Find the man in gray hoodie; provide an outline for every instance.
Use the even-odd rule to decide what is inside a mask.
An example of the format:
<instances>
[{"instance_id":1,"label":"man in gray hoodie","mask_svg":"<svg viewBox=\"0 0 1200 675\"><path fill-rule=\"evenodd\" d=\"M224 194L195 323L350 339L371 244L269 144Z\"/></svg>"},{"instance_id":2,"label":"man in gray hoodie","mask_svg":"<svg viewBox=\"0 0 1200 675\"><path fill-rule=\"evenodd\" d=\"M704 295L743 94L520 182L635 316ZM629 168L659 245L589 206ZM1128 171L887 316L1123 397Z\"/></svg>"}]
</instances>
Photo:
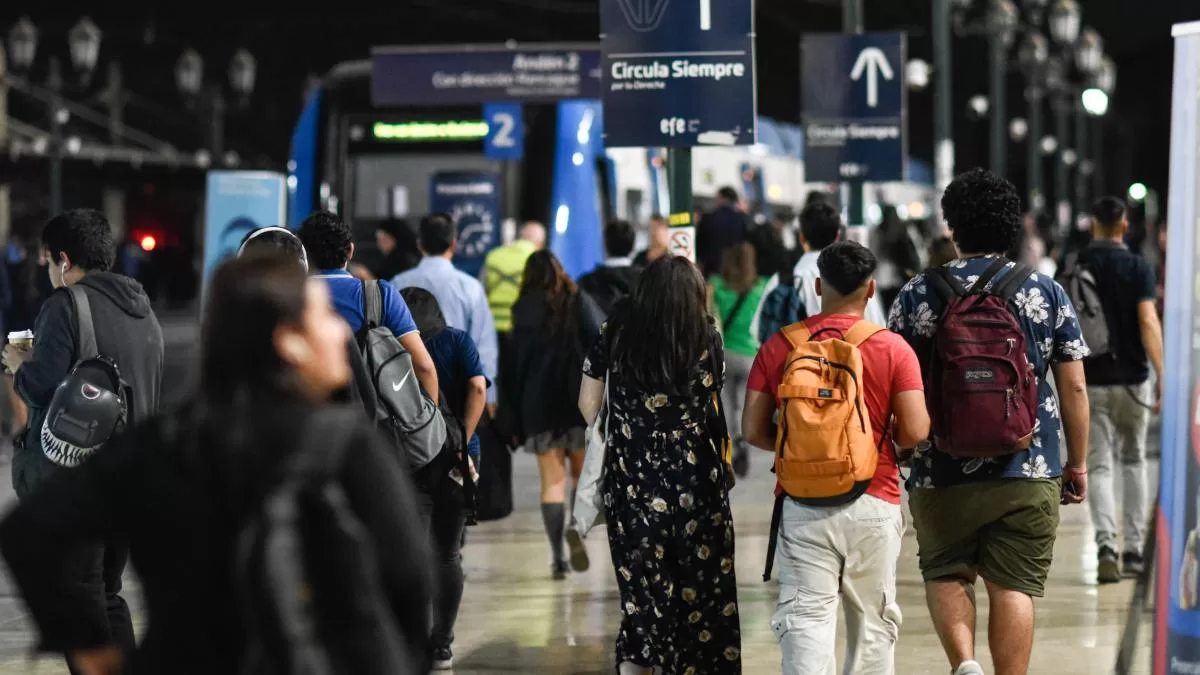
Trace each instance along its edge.
<instances>
[{"instance_id":1,"label":"man in gray hoodie","mask_svg":"<svg viewBox=\"0 0 1200 675\"><path fill-rule=\"evenodd\" d=\"M14 377L16 391L29 407L29 423L22 437L17 438L13 461L13 483L18 498L25 498L55 472L70 470L52 462L42 448L41 427L56 389L67 378L79 357L78 332L75 308L67 288L76 285L84 289L90 303L98 352L113 360L131 392L127 428L156 414L160 397L164 346L161 329L145 292L137 281L111 271L116 251L111 225L99 211L78 209L55 216L45 224L41 236L42 247L50 262L48 275L56 291L47 298L35 322L33 349L21 349L9 344L2 353L6 371ZM93 595L97 604L92 617L98 625L87 627L109 643L132 648L134 641L129 607L120 596L122 574L128 555L127 547L118 542L104 542L80 553L77 560L61 561L65 586Z\"/></svg>"}]
</instances>

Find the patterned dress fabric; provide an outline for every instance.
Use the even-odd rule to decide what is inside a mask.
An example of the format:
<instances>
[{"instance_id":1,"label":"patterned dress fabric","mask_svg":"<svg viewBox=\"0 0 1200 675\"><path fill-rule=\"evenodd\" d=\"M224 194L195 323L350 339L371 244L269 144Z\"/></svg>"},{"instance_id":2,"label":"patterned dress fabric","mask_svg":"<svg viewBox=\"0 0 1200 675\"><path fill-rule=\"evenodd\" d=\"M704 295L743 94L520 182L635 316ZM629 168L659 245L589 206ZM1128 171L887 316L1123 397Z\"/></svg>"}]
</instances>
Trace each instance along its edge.
<instances>
[{"instance_id":1,"label":"patterned dress fabric","mask_svg":"<svg viewBox=\"0 0 1200 675\"><path fill-rule=\"evenodd\" d=\"M741 673L740 627L734 566L734 529L720 460L704 426L706 404L722 387L724 355L714 329L709 341L715 347L704 352L693 373L689 396L675 396L638 390L623 378L619 367L609 371L609 329L606 325L584 364L584 373L595 379L609 378L610 428L602 487L612 560L620 593L622 620L616 643L616 663L630 662L645 668L658 667L667 675L716 675Z\"/></svg>"},{"instance_id":2,"label":"patterned dress fabric","mask_svg":"<svg viewBox=\"0 0 1200 675\"><path fill-rule=\"evenodd\" d=\"M1064 289L1050 277L1035 272L1013 296L1012 304L1029 340L1028 356L1037 373L1039 406L1033 441L1029 450L1002 457L961 460L933 450L914 460L908 488L945 487L968 482L1009 478L1051 478L1061 476L1060 445L1061 421L1056 398L1048 379L1051 366L1057 363L1082 360L1089 355L1074 309ZM903 288L892 306L888 322L890 329L904 337L926 365L932 337L939 323L944 305L923 274L915 277ZM955 260L946 265L968 291L994 261L996 255ZM1013 266L1012 262L989 283L989 288L1002 281Z\"/></svg>"}]
</instances>

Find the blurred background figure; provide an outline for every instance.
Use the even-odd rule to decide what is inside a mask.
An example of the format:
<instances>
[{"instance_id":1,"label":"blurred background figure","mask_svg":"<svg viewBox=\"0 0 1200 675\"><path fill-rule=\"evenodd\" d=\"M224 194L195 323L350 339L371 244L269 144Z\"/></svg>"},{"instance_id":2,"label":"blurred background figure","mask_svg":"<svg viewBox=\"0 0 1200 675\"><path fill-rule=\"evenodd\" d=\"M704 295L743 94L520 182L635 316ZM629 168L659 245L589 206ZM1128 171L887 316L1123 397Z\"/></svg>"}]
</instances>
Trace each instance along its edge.
<instances>
[{"instance_id":1,"label":"blurred background figure","mask_svg":"<svg viewBox=\"0 0 1200 675\"><path fill-rule=\"evenodd\" d=\"M745 476L749 469L749 452L741 433L741 417L747 380L759 347L759 340L752 332L752 325L768 280L758 276L755 249L750 243L744 242L724 250L722 257L721 273L710 277L708 281L709 307L723 335L725 360L725 386L722 392L722 399L734 449L733 467L739 476Z\"/></svg>"},{"instance_id":2,"label":"blurred background figure","mask_svg":"<svg viewBox=\"0 0 1200 675\"><path fill-rule=\"evenodd\" d=\"M668 221L662 215L654 214L649 218L649 239L648 248L638 253L634 258L634 264L640 267L645 268L652 262L666 255L668 246L669 230Z\"/></svg>"},{"instance_id":3,"label":"blurred background figure","mask_svg":"<svg viewBox=\"0 0 1200 675\"><path fill-rule=\"evenodd\" d=\"M800 256L797 250L797 238L795 232L795 213L785 206L775 210L766 224L756 226L750 233L748 239L755 249L757 272L760 277L768 278L794 266Z\"/></svg>"},{"instance_id":4,"label":"blurred background figure","mask_svg":"<svg viewBox=\"0 0 1200 675\"><path fill-rule=\"evenodd\" d=\"M597 268L580 278L578 287L593 298L605 316L610 314L614 305L621 299L631 294L643 268L634 264L632 256L636 235L632 225L628 221L614 220L607 224L604 231L604 239L606 258Z\"/></svg>"},{"instance_id":5,"label":"blurred background figure","mask_svg":"<svg viewBox=\"0 0 1200 675\"><path fill-rule=\"evenodd\" d=\"M580 535L573 529L566 531L566 465L569 457L572 486L578 479L582 466L585 441L585 425L577 405L584 355L597 338L603 318L597 304L585 293L579 291L552 252L538 251L530 256L524 271L519 298L513 308L511 355L501 365L501 381L505 384L500 404L501 427L517 443L536 456L540 476L542 517L552 553L551 570L553 579L564 580L569 569L563 539L570 545L570 568L582 572L590 565Z\"/></svg>"},{"instance_id":6,"label":"blurred background figure","mask_svg":"<svg viewBox=\"0 0 1200 675\"><path fill-rule=\"evenodd\" d=\"M930 244L928 254L928 267L932 268L937 267L941 267L958 258L958 252L953 240L949 237L944 236L936 239Z\"/></svg>"},{"instance_id":7,"label":"blurred background figure","mask_svg":"<svg viewBox=\"0 0 1200 675\"><path fill-rule=\"evenodd\" d=\"M910 234L908 224L900 218L896 208L891 205L885 205L882 210L882 220L872 234L871 248L876 254L878 262L876 281L885 314L890 308L892 303L905 283L922 269L920 254Z\"/></svg>"},{"instance_id":8,"label":"blurred background figure","mask_svg":"<svg viewBox=\"0 0 1200 675\"><path fill-rule=\"evenodd\" d=\"M380 223L375 232L375 239L382 258L371 270L374 278L389 280L401 273L410 270L420 262L421 258L416 234L410 223L403 219L389 219Z\"/></svg>"},{"instance_id":9,"label":"blurred background figure","mask_svg":"<svg viewBox=\"0 0 1200 675\"><path fill-rule=\"evenodd\" d=\"M722 251L746 240L748 232L747 217L740 207L740 198L738 192L732 187L727 186L718 189L715 208L699 218L696 233L696 260L703 274L707 277L720 273Z\"/></svg>"}]
</instances>

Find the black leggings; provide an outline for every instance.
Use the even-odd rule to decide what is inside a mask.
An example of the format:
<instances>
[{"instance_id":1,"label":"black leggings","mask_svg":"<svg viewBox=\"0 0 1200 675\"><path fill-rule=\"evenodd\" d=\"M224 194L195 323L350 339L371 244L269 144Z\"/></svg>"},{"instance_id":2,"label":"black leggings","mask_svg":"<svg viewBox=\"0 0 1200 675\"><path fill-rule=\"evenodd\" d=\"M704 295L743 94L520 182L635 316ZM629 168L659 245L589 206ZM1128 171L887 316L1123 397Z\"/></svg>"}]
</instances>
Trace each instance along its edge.
<instances>
[{"instance_id":1,"label":"black leggings","mask_svg":"<svg viewBox=\"0 0 1200 675\"><path fill-rule=\"evenodd\" d=\"M446 480L436 488L420 486L418 490L418 498L423 524L429 535L436 571L431 642L434 649L449 648L454 640L454 627L462 598L464 583L461 549L465 526L464 502L461 490Z\"/></svg>"}]
</instances>

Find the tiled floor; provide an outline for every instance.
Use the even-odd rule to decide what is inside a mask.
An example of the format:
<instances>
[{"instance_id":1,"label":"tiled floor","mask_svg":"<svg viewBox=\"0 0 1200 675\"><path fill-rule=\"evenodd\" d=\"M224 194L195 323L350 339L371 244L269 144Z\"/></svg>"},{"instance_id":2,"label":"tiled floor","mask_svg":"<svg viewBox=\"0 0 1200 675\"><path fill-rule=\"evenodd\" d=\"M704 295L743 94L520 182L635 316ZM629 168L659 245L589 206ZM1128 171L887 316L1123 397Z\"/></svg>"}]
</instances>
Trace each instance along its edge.
<instances>
[{"instance_id":1,"label":"tiled floor","mask_svg":"<svg viewBox=\"0 0 1200 675\"><path fill-rule=\"evenodd\" d=\"M514 473L518 491L517 512L507 520L472 529L465 552L468 578L455 647L459 675L506 673L588 674L613 672L611 657L613 636L618 619L616 593L603 530L598 530L589 543L594 562L589 572L558 583L549 580L548 555L537 507L537 477L531 456L519 455ZM1094 553L1084 506L1065 511L1048 596L1038 603L1037 633L1032 673L1110 673L1132 583L1099 588L1088 581L1094 576ZM774 603L775 585L761 583L762 564L766 549L771 479L762 456L753 474L735 489L739 590L743 632L744 671L749 674L779 672L779 652L768 624ZM905 615L898 651L897 673L947 673L948 669L927 614L915 558L915 541L910 531L904 545L899 592ZM33 638L20 605L6 580L0 580L0 673L65 673L58 661L42 659L33 667L25 656ZM1142 630L1138 673L1148 673L1148 626ZM991 665L985 646L981 646L979 660ZM7 480L0 475L1 494L8 495ZM986 625L981 622L979 636L986 638ZM986 609L986 593L979 594Z\"/></svg>"}]
</instances>

